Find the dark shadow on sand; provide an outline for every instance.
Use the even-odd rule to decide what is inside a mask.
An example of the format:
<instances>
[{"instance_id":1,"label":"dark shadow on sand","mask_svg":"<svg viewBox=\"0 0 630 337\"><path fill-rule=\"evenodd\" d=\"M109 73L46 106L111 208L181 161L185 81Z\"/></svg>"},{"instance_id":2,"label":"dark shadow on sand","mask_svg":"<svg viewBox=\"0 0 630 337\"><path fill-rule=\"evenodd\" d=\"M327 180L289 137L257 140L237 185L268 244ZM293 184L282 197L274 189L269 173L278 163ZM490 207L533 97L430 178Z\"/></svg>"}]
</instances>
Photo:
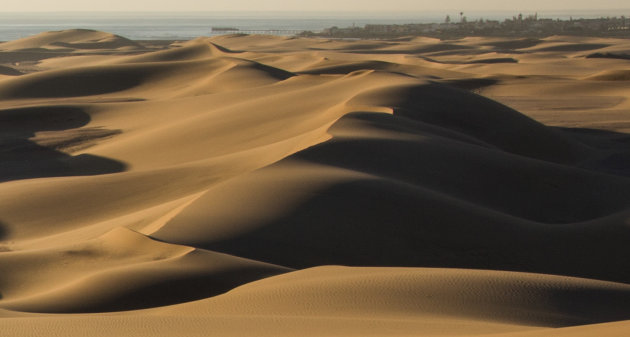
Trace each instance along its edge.
<instances>
[{"instance_id":1,"label":"dark shadow on sand","mask_svg":"<svg viewBox=\"0 0 630 337\"><path fill-rule=\"evenodd\" d=\"M594 53L586 56L586 58L602 58L615 59L630 60L630 54L618 53Z\"/></svg>"},{"instance_id":2,"label":"dark shadow on sand","mask_svg":"<svg viewBox=\"0 0 630 337\"><path fill-rule=\"evenodd\" d=\"M188 275L182 272L182 275L158 278L138 288L130 288L119 293L95 300L79 303L75 306L63 306L57 311L46 311L57 313L87 313L112 312L143 309L161 306L172 305L213 297L227 292L241 285L280 274L264 267L258 268L237 268L214 272L210 271L206 274Z\"/></svg>"},{"instance_id":3,"label":"dark shadow on sand","mask_svg":"<svg viewBox=\"0 0 630 337\"><path fill-rule=\"evenodd\" d=\"M4 241L8 238L9 230L5 223L4 224L1 220L0 223L0 254L5 252L9 252L12 250L5 244L8 242ZM0 295L0 299L2 298Z\"/></svg>"},{"instance_id":4,"label":"dark shadow on sand","mask_svg":"<svg viewBox=\"0 0 630 337\"><path fill-rule=\"evenodd\" d=\"M279 217L256 224L256 229L231 238L193 243L198 247L298 269L324 265L425 267L489 269L542 273L582 277L630 283L630 272L627 267L627 257L630 251L625 238L630 234L628 229L613 230L605 221L591 225L547 226L473 206L448 198L442 198L409 186L393 186L385 181L362 180L337 185L318 191L300 205Z\"/></svg>"},{"instance_id":5,"label":"dark shadow on sand","mask_svg":"<svg viewBox=\"0 0 630 337\"><path fill-rule=\"evenodd\" d=\"M95 175L124 171L126 167L124 163L106 158L85 154L73 156L58 150L54 147L42 146L30 140L38 131L60 131L79 128L89 123L90 117L83 109L73 106L43 106L0 110L0 182L23 179L62 176ZM83 133L78 133L73 136L60 136L62 140L55 145L60 146L64 143L73 143L89 141L90 136ZM117 132L109 129L109 134Z\"/></svg>"},{"instance_id":6,"label":"dark shadow on sand","mask_svg":"<svg viewBox=\"0 0 630 337\"><path fill-rule=\"evenodd\" d=\"M8 229L7 229L5 224L1 222L0 223L0 241L7 237L8 233ZM0 252L2 252L2 246L0 246Z\"/></svg>"},{"instance_id":7,"label":"dark shadow on sand","mask_svg":"<svg viewBox=\"0 0 630 337\"><path fill-rule=\"evenodd\" d=\"M66 51L62 50L58 51L40 48L40 49L29 50L13 51L8 51L0 52L0 62L3 63L28 62L37 62L46 59L58 57L63 57L73 55L70 51Z\"/></svg>"},{"instance_id":8,"label":"dark shadow on sand","mask_svg":"<svg viewBox=\"0 0 630 337\"><path fill-rule=\"evenodd\" d=\"M581 164L580 167L587 169L621 176L630 177L630 134L606 130L582 128L575 128L553 127L557 130L572 137L593 148L600 150L601 155Z\"/></svg>"}]
</instances>

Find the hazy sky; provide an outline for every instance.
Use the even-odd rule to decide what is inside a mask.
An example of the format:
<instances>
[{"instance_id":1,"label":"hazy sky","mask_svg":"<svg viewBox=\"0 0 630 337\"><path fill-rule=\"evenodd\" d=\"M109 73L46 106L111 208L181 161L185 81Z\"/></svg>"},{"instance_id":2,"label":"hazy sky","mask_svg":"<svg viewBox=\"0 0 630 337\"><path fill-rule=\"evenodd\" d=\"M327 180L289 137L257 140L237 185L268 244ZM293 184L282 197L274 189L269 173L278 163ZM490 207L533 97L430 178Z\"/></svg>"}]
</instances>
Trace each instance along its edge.
<instances>
[{"instance_id":1,"label":"hazy sky","mask_svg":"<svg viewBox=\"0 0 630 337\"><path fill-rule=\"evenodd\" d=\"M437 11L460 10L488 11L492 10L509 11L576 10L601 9L621 9L630 8L630 0L520 0L516 1L508 0L307 0L159 0L11 0L3 1L0 11L150 11L290 11Z\"/></svg>"}]
</instances>

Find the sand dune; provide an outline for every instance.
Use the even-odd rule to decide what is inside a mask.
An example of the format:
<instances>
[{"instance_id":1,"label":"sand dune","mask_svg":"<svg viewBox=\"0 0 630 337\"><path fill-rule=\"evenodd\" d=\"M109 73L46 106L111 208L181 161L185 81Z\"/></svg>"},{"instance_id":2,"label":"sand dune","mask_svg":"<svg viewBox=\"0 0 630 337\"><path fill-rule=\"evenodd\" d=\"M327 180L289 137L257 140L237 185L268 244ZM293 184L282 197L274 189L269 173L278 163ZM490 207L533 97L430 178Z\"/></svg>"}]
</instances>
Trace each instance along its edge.
<instances>
[{"instance_id":1,"label":"sand dune","mask_svg":"<svg viewBox=\"0 0 630 337\"><path fill-rule=\"evenodd\" d=\"M0 66L0 75L9 76L14 76L21 75L22 73L15 69L11 67L6 66L2 66L1 68Z\"/></svg>"},{"instance_id":2,"label":"sand dune","mask_svg":"<svg viewBox=\"0 0 630 337\"><path fill-rule=\"evenodd\" d=\"M586 331L586 335L602 332L620 336L628 325L627 321L614 324L595 325L599 322L627 317L628 285L598 281L518 273L457 270L453 269L320 267L286 274L247 284L225 294L204 300L162 308L116 314L51 316L22 314L8 320L3 332L28 336L45 331L50 336L62 335L68 331L87 331L79 327L91 327L98 337L106 332L133 335L149 331L159 336L166 336L175 332L185 335L201 335L211 327L214 333L237 336L247 335L254 331L263 335L304 333L315 336L332 334L409 336L421 334L430 336L461 335L488 336L543 336ZM589 324L577 330L562 327ZM33 322L27 329L24 322Z\"/></svg>"},{"instance_id":3,"label":"sand dune","mask_svg":"<svg viewBox=\"0 0 630 337\"><path fill-rule=\"evenodd\" d=\"M630 81L630 70L618 70L616 71L604 71L602 72L589 77L587 79L591 80L612 81Z\"/></svg>"},{"instance_id":4,"label":"sand dune","mask_svg":"<svg viewBox=\"0 0 630 337\"><path fill-rule=\"evenodd\" d=\"M629 220L630 216L630 137L628 62L622 57L596 57L592 55L626 55L630 45L624 40L556 36L543 39L468 38L446 41L414 37L382 41L352 41L262 36L230 35L168 43L133 41L108 33L80 29L45 33L0 45L0 336L200 336L205 335L256 336L625 336L630 328Z\"/></svg>"},{"instance_id":5,"label":"sand dune","mask_svg":"<svg viewBox=\"0 0 630 337\"><path fill-rule=\"evenodd\" d=\"M40 48L47 49L65 48L78 49L102 49L139 46L138 44L126 38L105 32L83 29L69 30L43 33L30 37L14 41L5 42L0 44L0 49L5 51L12 50L14 51Z\"/></svg>"},{"instance_id":6,"label":"sand dune","mask_svg":"<svg viewBox=\"0 0 630 337\"><path fill-rule=\"evenodd\" d=\"M12 268L11 272L3 271L8 278L3 289L3 306L11 310L38 312L96 312L126 310L171 304L216 295L249 281L288 271L288 269L211 252L156 242L128 229L117 228L96 239L81 244L45 250L35 250L5 254L3 266L17 265L23 268ZM45 266L35 271L40 277L32 278L33 269L26 267L36 262Z\"/></svg>"}]
</instances>

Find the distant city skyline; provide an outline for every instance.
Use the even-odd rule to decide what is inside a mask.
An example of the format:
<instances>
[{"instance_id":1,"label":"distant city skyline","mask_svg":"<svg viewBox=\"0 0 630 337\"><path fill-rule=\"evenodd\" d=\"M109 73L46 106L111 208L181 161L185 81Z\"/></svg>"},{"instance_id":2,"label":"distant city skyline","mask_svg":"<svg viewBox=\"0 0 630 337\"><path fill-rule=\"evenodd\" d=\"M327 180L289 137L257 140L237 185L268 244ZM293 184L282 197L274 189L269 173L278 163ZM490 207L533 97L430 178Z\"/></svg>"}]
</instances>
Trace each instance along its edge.
<instances>
[{"instance_id":1,"label":"distant city skyline","mask_svg":"<svg viewBox=\"0 0 630 337\"><path fill-rule=\"evenodd\" d=\"M201 0L111 0L107 1L65 0L24 0L5 3L0 8L0 12L37 12L60 11L163 11L300 11L308 12L313 11L374 12L389 11L393 12L450 11L528 11L597 10L630 9L630 4L629 0L601 0L596 2L588 0L536 0L520 1L498 0L479 0L475 1L465 0L390 0L386 1L364 0L324 0L310 1L288 0L268 0L264 1L246 0L215 0L211 1Z\"/></svg>"}]
</instances>

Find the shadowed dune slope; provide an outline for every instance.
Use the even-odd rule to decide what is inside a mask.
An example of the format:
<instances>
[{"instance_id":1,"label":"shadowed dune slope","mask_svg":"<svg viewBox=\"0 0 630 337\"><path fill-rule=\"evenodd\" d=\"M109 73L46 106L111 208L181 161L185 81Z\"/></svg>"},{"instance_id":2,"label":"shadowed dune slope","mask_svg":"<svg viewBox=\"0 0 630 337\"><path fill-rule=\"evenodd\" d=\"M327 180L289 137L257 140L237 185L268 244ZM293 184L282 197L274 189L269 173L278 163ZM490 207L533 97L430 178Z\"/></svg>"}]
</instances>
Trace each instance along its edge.
<instances>
[{"instance_id":1,"label":"shadowed dune slope","mask_svg":"<svg viewBox=\"0 0 630 337\"><path fill-rule=\"evenodd\" d=\"M0 75L15 76L23 74L13 68L4 66L0 66Z\"/></svg>"},{"instance_id":2,"label":"shadowed dune slope","mask_svg":"<svg viewBox=\"0 0 630 337\"><path fill-rule=\"evenodd\" d=\"M580 160L588 150L578 142L563 136L535 121L515 111L495 102L464 91L453 89L443 85L427 85L403 88L389 88L365 93L354 98L350 103L361 104L374 104L392 106L395 114L411 119L469 135L507 152L543 160L570 163Z\"/></svg>"},{"instance_id":3,"label":"shadowed dune slope","mask_svg":"<svg viewBox=\"0 0 630 337\"><path fill-rule=\"evenodd\" d=\"M134 42L112 34L87 30L48 32L0 45L0 180L0 336L242 336L254 334L261 336L620 336L630 328L630 240L630 95L626 59L586 57L594 53L626 54L627 40L568 37L512 40L474 37L445 41L422 37L377 41L354 41L264 36L231 35L180 42Z\"/></svg>"},{"instance_id":4,"label":"shadowed dune slope","mask_svg":"<svg viewBox=\"0 0 630 337\"><path fill-rule=\"evenodd\" d=\"M630 193L627 179L569 166L559 165L503 152L490 145L453 131L391 115L374 113L358 113L345 116L330 129L333 139L295 154L277 164L212 188L154 235L163 240L192 245L298 268L326 264L424 266L442 266L518 270L583 276L627 282L630 278L624 268L627 251L623 239L628 229L614 226L606 218L611 214L626 212ZM231 213L229 205L237 203L247 209L248 213ZM606 191L607 198L603 198L597 190ZM587 235L599 231L598 238ZM599 263L605 257L608 264ZM566 248L574 253L565 254Z\"/></svg>"},{"instance_id":5,"label":"shadowed dune slope","mask_svg":"<svg viewBox=\"0 0 630 337\"><path fill-rule=\"evenodd\" d=\"M117 134L117 130L92 130L88 132L68 132L67 129L76 129L89 123L91 117L85 110L77 106L54 106L39 106L0 110L0 132L2 136L0 159L3 164L0 168L0 181L4 181L29 178L60 176L94 175L124 171L125 166L122 162L88 154L70 156L60 149L87 143L92 140ZM33 137L40 132L48 132L54 136L47 136Z\"/></svg>"},{"instance_id":6,"label":"shadowed dune slope","mask_svg":"<svg viewBox=\"0 0 630 337\"><path fill-rule=\"evenodd\" d=\"M140 234L127 229L117 228L94 240L54 249L9 253L0 256L0 268L6 276L3 280L3 301L1 306L12 310L36 312L93 312L116 311L150 307L182 302L213 296L250 281L288 271L288 269L226 255L153 241ZM36 263L43 266L34 271L29 266ZM35 271L38 277L33 277Z\"/></svg>"},{"instance_id":7,"label":"shadowed dune slope","mask_svg":"<svg viewBox=\"0 0 630 337\"><path fill-rule=\"evenodd\" d=\"M560 327L610 321L627 318L628 285L615 283L542 275L503 272L437 269L320 267L281 275L244 285L226 294L209 299L168 307L117 315L19 316L7 321L0 335L10 333L31 336L44 331L51 336L66 334L75 335L87 330L81 327L92 327L96 336L105 336L104 332L133 335L146 333L148 324L156 336L166 336L170 333L189 335L203 335L211 326L214 333L231 336L246 336L254 329L261 335L304 333L308 336L322 336L340 333L352 336L369 335L413 336L419 333L428 336L548 336L563 335L564 329L542 329L533 327ZM627 326L627 322L622 323L587 326L565 332L580 333L584 328L594 333L605 331L617 337ZM27 329L24 322L32 322Z\"/></svg>"}]
</instances>

